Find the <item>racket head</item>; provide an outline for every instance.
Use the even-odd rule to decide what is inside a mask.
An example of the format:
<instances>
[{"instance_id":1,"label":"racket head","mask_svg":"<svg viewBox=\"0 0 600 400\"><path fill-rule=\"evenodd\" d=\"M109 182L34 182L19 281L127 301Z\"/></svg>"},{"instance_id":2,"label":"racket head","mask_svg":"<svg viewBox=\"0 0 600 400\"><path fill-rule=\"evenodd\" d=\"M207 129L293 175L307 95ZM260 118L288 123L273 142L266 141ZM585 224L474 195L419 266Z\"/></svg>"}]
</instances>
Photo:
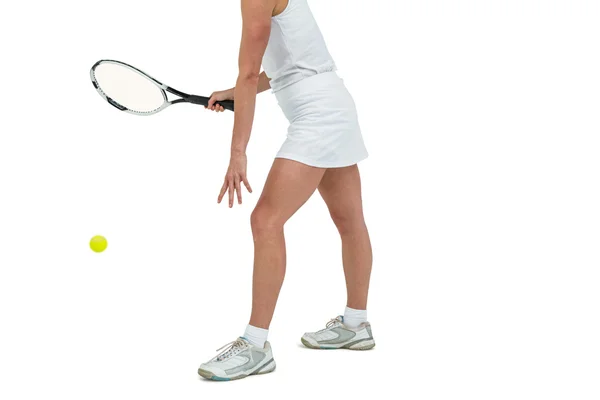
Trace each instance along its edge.
<instances>
[{"instance_id":1,"label":"racket head","mask_svg":"<svg viewBox=\"0 0 600 400\"><path fill-rule=\"evenodd\" d=\"M97 91L109 104L122 111L136 115L150 115L155 114L172 104L168 99L165 91L168 87L140 70L126 63L114 60L100 60L94 64L90 70L90 77L94 87Z\"/></svg>"}]
</instances>

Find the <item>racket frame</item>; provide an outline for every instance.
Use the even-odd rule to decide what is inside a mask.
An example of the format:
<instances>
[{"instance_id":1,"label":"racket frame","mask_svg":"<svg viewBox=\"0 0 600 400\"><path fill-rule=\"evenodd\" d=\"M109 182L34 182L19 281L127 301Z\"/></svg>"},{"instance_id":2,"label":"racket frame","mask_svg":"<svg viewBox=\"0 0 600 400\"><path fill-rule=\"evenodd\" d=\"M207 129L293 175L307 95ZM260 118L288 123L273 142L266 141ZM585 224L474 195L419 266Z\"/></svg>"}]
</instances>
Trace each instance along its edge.
<instances>
[{"instance_id":1,"label":"racket frame","mask_svg":"<svg viewBox=\"0 0 600 400\"><path fill-rule=\"evenodd\" d=\"M139 69L121 61L107 59L103 59L96 62L90 70L90 77L93 85L97 92L110 104L114 107L122 111L135 115L153 115L163 110L173 104L182 103L189 103L207 106L210 98L203 96L191 95L172 88L166 85ZM132 110L120 104L105 93L101 88L97 81L95 74L95 69L102 64L115 64L129 69L145 77L160 89L162 95L164 100L163 104L159 107L150 111L140 111ZM216 103L231 111L234 111L234 102L230 100L220 101ZM166 92L179 96L180 98L172 100L168 99Z\"/></svg>"}]
</instances>

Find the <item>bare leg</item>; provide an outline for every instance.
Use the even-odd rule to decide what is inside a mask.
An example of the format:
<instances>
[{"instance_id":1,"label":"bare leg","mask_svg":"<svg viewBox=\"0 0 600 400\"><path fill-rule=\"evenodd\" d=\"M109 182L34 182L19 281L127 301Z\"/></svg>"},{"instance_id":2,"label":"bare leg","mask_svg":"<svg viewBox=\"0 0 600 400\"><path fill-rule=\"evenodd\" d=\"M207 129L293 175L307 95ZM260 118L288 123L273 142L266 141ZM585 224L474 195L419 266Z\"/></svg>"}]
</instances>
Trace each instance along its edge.
<instances>
[{"instance_id":1,"label":"bare leg","mask_svg":"<svg viewBox=\"0 0 600 400\"><path fill-rule=\"evenodd\" d=\"M284 279L286 258L283 228L285 223L310 197L314 193L326 170L309 166L292 160L276 158L269 174L261 196L251 217L251 222L255 249L254 258L253 291L252 311L250 324L258 328L268 329L272 318L279 293Z\"/></svg>"},{"instance_id":2,"label":"bare leg","mask_svg":"<svg viewBox=\"0 0 600 400\"><path fill-rule=\"evenodd\" d=\"M357 165L343 168L328 169L324 175L318 187L320 193L328 207L331 216L341 236L342 244L343 263L347 289L347 306L356 309L362 310L366 309L372 263L372 250L368 231L364 220L362 204L360 175Z\"/></svg>"}]
</instances>

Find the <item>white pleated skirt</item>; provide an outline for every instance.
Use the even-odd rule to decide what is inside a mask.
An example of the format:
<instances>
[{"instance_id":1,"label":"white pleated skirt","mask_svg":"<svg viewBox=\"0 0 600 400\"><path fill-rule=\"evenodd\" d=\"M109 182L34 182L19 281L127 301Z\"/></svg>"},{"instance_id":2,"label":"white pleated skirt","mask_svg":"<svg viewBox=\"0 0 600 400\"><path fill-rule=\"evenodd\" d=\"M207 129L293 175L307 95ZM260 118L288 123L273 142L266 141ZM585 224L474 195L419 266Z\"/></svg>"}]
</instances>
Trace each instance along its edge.
<instances>
[{"instance_id":1,"label":"white pleated skirt","mask_svg":"<svg viewBox=\"0 0 600 400\"><path fill-rule=\"evenodd\" d=\"M362 136L358 121L355 104L342 79L334 72L325 72L305 78L276 92L275 95L279 105L290 123L286 139L276 157L294 160L311 166L323 168L331 168L351 166L368 157L367 151Z\"/></svg>"}]
</instances>

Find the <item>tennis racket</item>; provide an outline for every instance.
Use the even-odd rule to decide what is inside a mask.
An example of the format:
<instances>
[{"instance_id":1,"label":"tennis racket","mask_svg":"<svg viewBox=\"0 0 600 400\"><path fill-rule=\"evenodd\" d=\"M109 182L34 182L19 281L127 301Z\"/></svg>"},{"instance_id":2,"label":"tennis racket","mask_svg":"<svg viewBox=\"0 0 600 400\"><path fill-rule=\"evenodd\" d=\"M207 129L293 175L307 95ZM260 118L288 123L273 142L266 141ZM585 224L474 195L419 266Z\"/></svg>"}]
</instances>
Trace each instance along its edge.
<instances>
[{"instance_id":1,"label":"tennis racket","mask_svg":"<svg viewBox=\"0 0 600 400\"><path fill-rule=\"evenodd\" d=\"M101 96L110 104L120 110L135 115L150 115L158 113L173 104L184 103L189 103L208 106L209 97L191 95L167 86L140 70L123 62L112 60L100 60L93 65L90 71L90 76L94 87ZM216 102L226 109L234 112L234 101L227 100ZM180 97L173 100L168 99L167 92Z\"/></svg>"}]
</instances>

